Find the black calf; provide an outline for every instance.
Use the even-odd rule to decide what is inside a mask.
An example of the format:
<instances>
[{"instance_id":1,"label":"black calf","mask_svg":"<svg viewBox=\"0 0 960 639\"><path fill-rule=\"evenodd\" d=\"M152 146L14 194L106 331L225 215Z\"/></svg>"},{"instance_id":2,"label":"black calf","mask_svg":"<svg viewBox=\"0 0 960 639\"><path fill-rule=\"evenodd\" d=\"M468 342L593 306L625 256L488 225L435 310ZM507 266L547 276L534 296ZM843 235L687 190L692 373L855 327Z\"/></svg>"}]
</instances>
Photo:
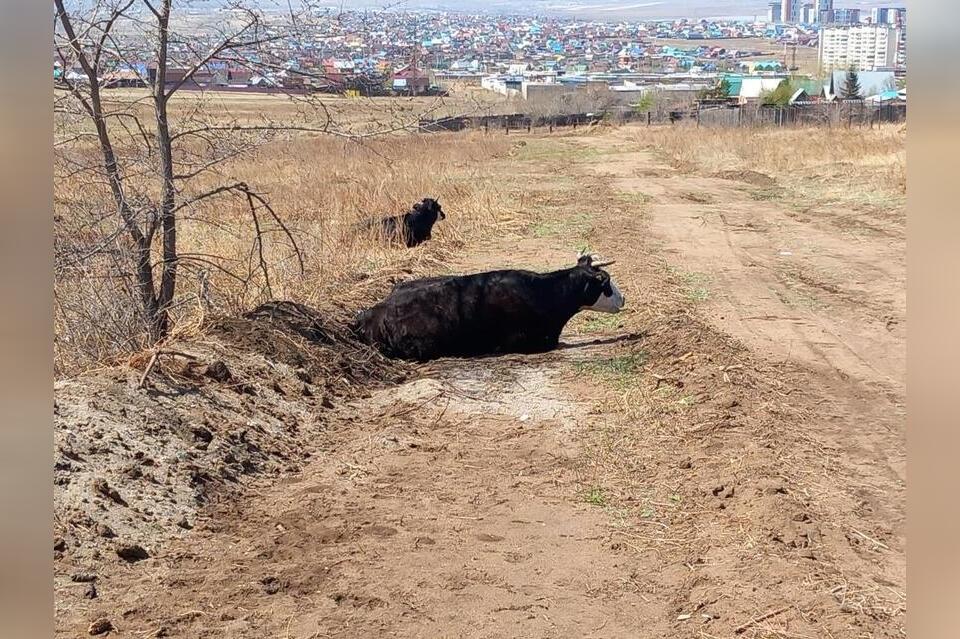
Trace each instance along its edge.
<instances>
[{"instance_id":1,"label":"black calf","mask_svg":"<svg viewBox=\"0 0 960 639\"><path fill-rule=\"evenodd\" d=\"M438 200L431 198L425 198L420 202L414 204L411 211L402 215L375 220L367 223L368 227L379 227L383 234L388 240L401 243L408 247L414 247L432 238L432 228L438 219L446 219Z\"/></svg>"}]
</instances>

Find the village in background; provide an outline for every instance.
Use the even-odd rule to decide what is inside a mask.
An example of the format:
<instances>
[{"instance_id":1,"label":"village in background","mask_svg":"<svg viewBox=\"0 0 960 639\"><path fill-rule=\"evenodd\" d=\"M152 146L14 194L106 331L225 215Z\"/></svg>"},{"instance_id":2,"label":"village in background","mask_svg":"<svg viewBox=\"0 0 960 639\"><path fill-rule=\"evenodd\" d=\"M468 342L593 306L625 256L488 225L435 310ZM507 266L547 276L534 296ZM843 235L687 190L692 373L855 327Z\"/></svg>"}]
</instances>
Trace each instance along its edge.
<instances>
[{"instance_id":1,"label":"village in background","mask_svg":"<svg viewBox=\"0 0 960 639\"><path fill-rule=\"evenodd\" d=\"M452 12L391 10L365 11L315 10L309 23L292 30L283 12L265 12L267 29L276 29L267 48L274 64L263 64L263 49L234 51L233 62L217 59L190 73L173 65L166 70L165 84L186 89L231 92L302 94L320 93L350 97L473 95L472 106L419 122L421 128L503 127L577 123L587 116L674 122L687 117L707 125L820 123L862 125L906 119L906 8L882 7L865 10L835 7L833 0L779 0L770 2L767 15L754 20L580 21L569 18L465 14ZM132 31L122 43L127 53L100 80L106 88L148 87L157 81L150 43ZM185 58L217 40L219 25L243 19L238 9L219 7L187 8L179 17L178 31L193 40L170 46ZM87 82L83 69L66 67L55 55L53 71L55 82Z\"/></svg>"}]
</instances>

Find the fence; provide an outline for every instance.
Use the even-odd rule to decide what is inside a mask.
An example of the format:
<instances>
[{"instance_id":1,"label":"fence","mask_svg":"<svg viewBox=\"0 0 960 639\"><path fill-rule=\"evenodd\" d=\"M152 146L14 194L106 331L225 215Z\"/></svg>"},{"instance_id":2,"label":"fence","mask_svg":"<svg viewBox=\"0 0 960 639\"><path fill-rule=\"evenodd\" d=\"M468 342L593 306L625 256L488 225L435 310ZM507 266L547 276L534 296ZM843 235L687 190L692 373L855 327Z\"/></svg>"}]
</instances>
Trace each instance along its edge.
<instances>
[{"instance_id":1,"label":"fence","mask_svg":"<svg viewBox=\"0 0 960 639\"><path fill-rule=\"evenodd\" d=\"M620 123L640 121L649 125L685 122L695 122L697 126L714 127L775 127L798 126L859 127L906 121L906 102L872 103L858 100L847 101L797 103L788 106L734 105L693 105L689 107L668 109L660 107L650 111L640 111L628 106L615 106L601 112L552 115L534 115L521 113L475 116L454 116L436 119L420 119L419 128L423 132L456 131L467 129L508 132L535 128L577 127L606 121Z\"/></svg>"},{"instance_id":2,"label":"fence","mask_svg":"<svg viewBox=\"0 0 960 639\"><path fill-rule=\"evenodd\" d=\"M786 106L770 106L742 105L730 107L718 106L696 108L684 115L697 122L699 126L712 127L784 127L792 126L865 127L879 126L883 123L895 123L906 121L906 102L873 103L857 100L847 101L798 103Z\"/></svg>"},{"instance_id":3,"label":"fence","mask_svg":"<svg viewBox=\"0 0 960 639\"><path fill-rule=\"evenodd\" d=\"M436 119L419 119L419 127L421 131L457 131L465 129L500 130L508 132L512 130L530 130L533 126L546 127L576 126L600 122L603 118L603 114L570 114L542 117L532 116L521 113L478 116L455 116Z\"/></svg>"}]
</instances>

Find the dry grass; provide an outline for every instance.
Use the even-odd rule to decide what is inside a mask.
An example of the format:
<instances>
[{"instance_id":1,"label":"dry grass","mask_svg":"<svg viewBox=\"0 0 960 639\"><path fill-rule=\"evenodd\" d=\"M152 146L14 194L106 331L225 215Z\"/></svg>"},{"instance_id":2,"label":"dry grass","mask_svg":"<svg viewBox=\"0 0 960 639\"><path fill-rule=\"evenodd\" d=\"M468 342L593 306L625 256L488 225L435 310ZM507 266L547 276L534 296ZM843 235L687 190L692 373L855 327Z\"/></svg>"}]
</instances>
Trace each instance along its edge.
<instances>
[{"instance_id":1,"label":"dry grass","mask_svg":"<svg viewBox=\"0 0 960 639\"><path fill-rule=\"evenodd\" d=\"M265 256L269 267L270 287L258 271L254 231L245 199L229 195L204 201L181 218L179 253L198 256L198 261L182 262L175 313L180 330L194 330L207 315L240 313L270 298L289 299L327 309L333 304L355 308L369 302L397 277L440 270L445 257L483 230L493 228L517 212L504 208L500 186L483 172L486 162L509 149L508 138L475 134L444 134L421 136L391 136L362 144L315 135L274 142L243 158L224 165L220 177L191 182L190 189L199 192L216 184L242 180L264 194L295 236L304 256L303 274L293 250L276 225L266 229ZM60 276L55 284L56 306L55 362L58 375L73 374L145 347L139 327L135 292L127 281L114 275L126 267L113 249ZM56 183L57 241L93 244L116 228L106 187L65 180ZM385 245L380 239L353 228L360 219L403 212L422 197L438 197L448 218L438 224L433 241L413 251ZM204 261L206 256L216 256L215 261L249 282L242 282ZM106 212L104 224L90 224L88 211L99 209Z\"/></svg>"},{"instance_id":2,"label":"dry grass","mask_svg":"<svg viewBox=\"0 0 960 639\"><path fill-rule=\"evenodd\" d=\"M783 129L710 129L687 126L636 128L631 136L636 143L656 150L668 163L681 172L711 174L728 171L755 171L771 177L795 199L801 203L818 204L833 203L884 207L903 207L906 193L906 134L904 128L891 125L879 130L823 128L819 127Z\"/></svg>"},{"instance_id":3,"label":"dry grass","mask_svg":"<svg viewBox=\"0 0 960 639\"><path fill-rule=\"evenodd\" d=\"M518 110L518 105L493 92L469 87L451 91L448 97L346 97L337 95L313 94L309 96L221 91L181 91L174 95L169 105L172 118L189 116L199 111L215 114L218 120L243 125L257 124L265 121L303 126L322 126L329 117L332 122L331 128L350 133L363 133L400 127L416 126L418 118L435 118L466 114L504 113ZM144 115L150 116L149 91L145 89L112 89L104 94L113 106L119 108L132 104L141 105Z\"/></svg>"}]
</instances>

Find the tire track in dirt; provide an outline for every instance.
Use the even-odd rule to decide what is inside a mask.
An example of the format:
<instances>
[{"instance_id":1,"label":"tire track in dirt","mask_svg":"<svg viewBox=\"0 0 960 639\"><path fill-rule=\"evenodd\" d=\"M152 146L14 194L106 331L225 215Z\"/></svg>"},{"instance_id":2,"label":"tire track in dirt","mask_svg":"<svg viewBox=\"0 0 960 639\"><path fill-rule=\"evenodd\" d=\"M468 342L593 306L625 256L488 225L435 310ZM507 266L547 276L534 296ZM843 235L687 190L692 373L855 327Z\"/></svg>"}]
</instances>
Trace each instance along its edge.
<instances>
[{"instance_id":1,"label":"tire track in dirt","mask_svg":"<svg viewBox=\"0 0 960 639\"><path fill-rule=\"evenodd\" d=\"M591 167L595 172L612 176L614 188L629 194L644 194L652 199L650 210L651 230L688 275L705 275L701 293L710 298L705 310L710 320L722 330L746 341L760 350L836 370L837 374L888 385L900 392L904 389L905 351L905 254L902 241L889 241L890 235L903 239L903 222L889 221L882 235L849 234L833 224L841 218L853 223L856 212L820 214L810 210L803 219L787 207L752 199L746 184L728 179L679 174L654 159L649 151L618 154L613 161L597 162ZM595 148L611 150L617 142L610 138L594 137L580 141Z\"/></svg>"},{"instance_id":2,"label":"tire track in dirt","mask_svg":"<svg viewBox=\"0 0 960 639\"><path fill-rule=\"evenodd\" d=\"M896 636L901 630L905 583L905 558L904 321L903 252L901 227L888 215L887 233L853 239L834 225L838 212L800 222L771 202L751 201L734 181L679 173L657 162L650 151L637 147L628 131L614 129L610 134L571 139L571 146L587 148L602 160L581 164L581 171L610 185L621 203L610 202L604 250L621 257L620 269L640 278L648 300L673 298L664 309L647 312L649 327L666 324L669 336L652 327L647 368L654 369L658 341L681 340L672 363L697 354L696 364L681 365L675 382L692 402L716 405L716 392L726 387L738 395L719 416L729 423L744 405L745 430L729 430L715 442L716 430L694 429L701 442L662 434L658 440L695 455L711 450L721 457L713 462L717 476L750 477L759 497L737 505L740 518L714 521L720 528L711 532L710 515L699 518L688 548L706 547L707 556L722 557L728 569L696 571L728 583L708 590L758 600L755 615L777 608L777 601L794 601L794 608L766 631L771 636L841 636L867 628L873 636ZM734 547L724 532L733 522L767 561L729 562ZM665 430L683 429L687 420L713 421L706 406L666 425ZM784 545L813 563L775 567ZM718 374L704 374L719 357L735 359L736 376L724 365ZM811 281L818 291L811 304L797 304L799 294L809 294ZM781 503L762 496L768 489L790 497ZM634 412L650 415L648 394ZM751 578L753 592L736 583L744 576ZM652 283L657 279L676 282L674 290ZM860 596L855 608L839 592ZM650 454L651 462L663 467L666 457ZM660 368L654 388L670 377ZM680 492L680 498L696 503L704 500ZM658 439L647 437L642 445L648 448ZM865 618L843 620L851 611Z\"/></svg>"}]
</instances>

